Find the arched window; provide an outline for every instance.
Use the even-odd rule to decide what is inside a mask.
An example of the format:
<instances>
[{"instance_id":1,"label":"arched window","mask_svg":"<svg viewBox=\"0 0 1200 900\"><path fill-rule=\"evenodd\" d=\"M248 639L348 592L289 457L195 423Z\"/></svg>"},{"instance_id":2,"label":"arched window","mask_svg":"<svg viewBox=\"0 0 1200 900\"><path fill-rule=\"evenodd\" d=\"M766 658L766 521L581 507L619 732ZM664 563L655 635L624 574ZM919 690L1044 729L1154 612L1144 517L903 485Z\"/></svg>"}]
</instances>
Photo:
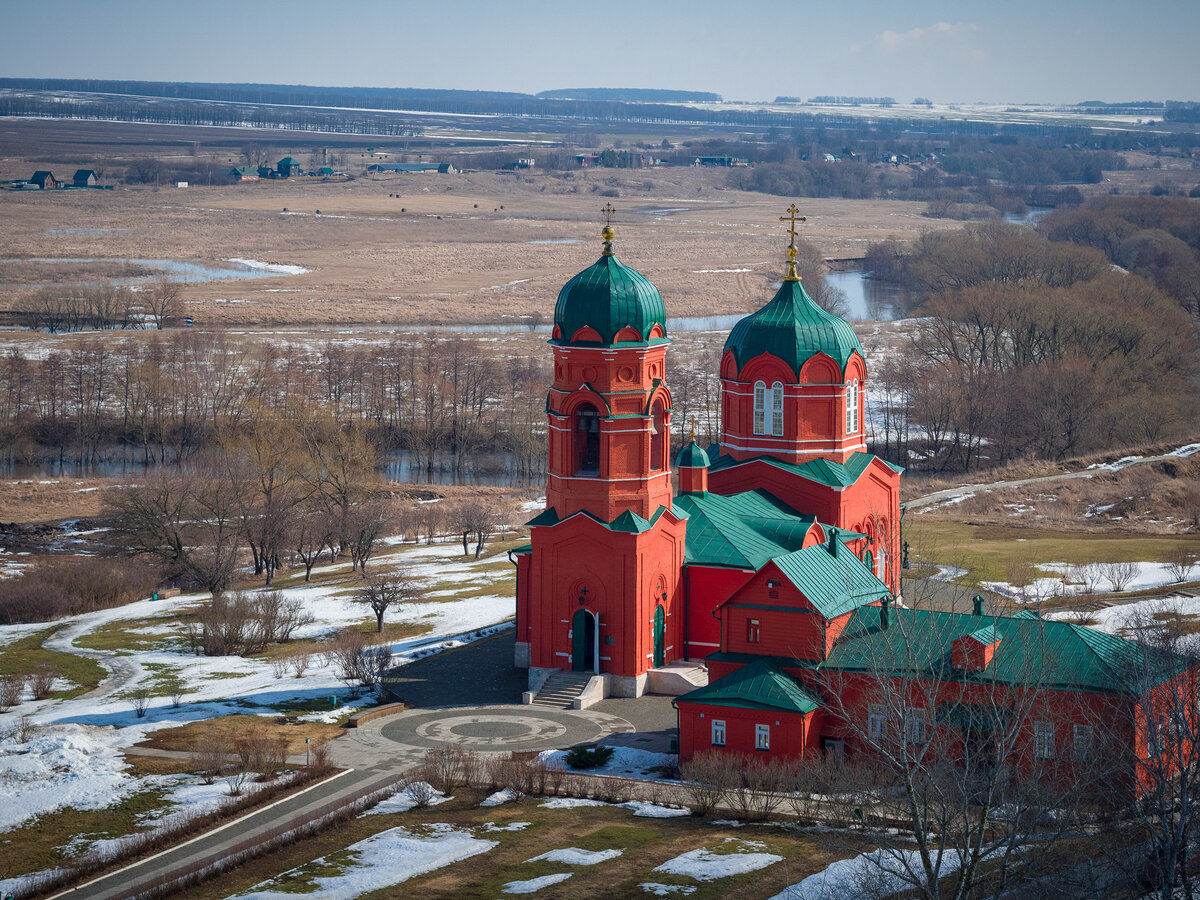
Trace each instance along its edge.
<instances>
[{"instance_id":1,"label":"arched window","mask_svg":"<svg viewBox=\"0 0 1200 900\"><path fill-rule=\"evenodd\" d=\"M652 470L659 470L665 468L667 464L665 445L666 426L665 421L665 411L661 401L656 401L652 408L651 436L650 449L650 466Z\"/></svg>"},{"instance_id":2,"label":"arched window","mask_svg":"<svg viewBox=\"0 0 1200 900\"><path fill-rule=\"evenodd\" d=\"M783 436L783 385L779 382L775 382L771 390L772 398L771 404L770 433L774 436Z\"/></svg>"},{"instance_id":3,"label":"arched window","mask_svg":"<svg viewBox=\"0 0 1200 900\"><path fill-rule=\"evenodd\" d=\"M764 382L758 381L754 387L754 433L762 435L783 436L783 386L781 382L776 382L768 389Z\"/></svg>"},{"instance_id":4,"label":"arched window","mask_svg":"<svg viewBox=\"0 0 1200 900\"><path fill-rule=\"evenodd\" d=\"M858 381L855 379L847 385L846 418L846 434L856 434L860 428L860 418Z\"/></svg>"},{"instance_id":5,"label":"arched window","mask_svg":"<svg viewBox=\"0 0 1200 900\"><path fill-rule=\"evenodd\" d=\"M596 409L589 404L583 404L574 412L574 426L572 431L575 475L598 475L600 458L599 415Z\"/></svg>"}]
</instances>

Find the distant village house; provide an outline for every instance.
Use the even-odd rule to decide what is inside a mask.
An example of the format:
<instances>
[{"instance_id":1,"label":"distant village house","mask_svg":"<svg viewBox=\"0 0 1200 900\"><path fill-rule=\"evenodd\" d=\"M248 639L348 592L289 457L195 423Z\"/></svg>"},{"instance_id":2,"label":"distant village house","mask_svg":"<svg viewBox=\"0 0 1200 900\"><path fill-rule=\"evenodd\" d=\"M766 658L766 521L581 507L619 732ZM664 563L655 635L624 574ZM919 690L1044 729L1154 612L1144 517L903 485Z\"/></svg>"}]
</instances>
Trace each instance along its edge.
<instances>
[{"instance_id":1,"label":"distant village house","mask_svg":"<svg viewBox=\"0 0 1200 900\"><path fill-rule=\"evenodd\" d=\"M39 170L34 173L29 182L44 190L55 189L59 188L61 183L56 179L50 171L44 170Z\"/></svg>"},{"instance_id":2,"label":"distant village house","mask_svg":"<svg viewBox=\"0 0 1200 900\"><path fill-rule=\"evenodd\" d=\"M97 185L99 180L95 171L88 169L78 169L73 176L73 186L78 187L88 187Z\"/></svg>"}]
</instances>

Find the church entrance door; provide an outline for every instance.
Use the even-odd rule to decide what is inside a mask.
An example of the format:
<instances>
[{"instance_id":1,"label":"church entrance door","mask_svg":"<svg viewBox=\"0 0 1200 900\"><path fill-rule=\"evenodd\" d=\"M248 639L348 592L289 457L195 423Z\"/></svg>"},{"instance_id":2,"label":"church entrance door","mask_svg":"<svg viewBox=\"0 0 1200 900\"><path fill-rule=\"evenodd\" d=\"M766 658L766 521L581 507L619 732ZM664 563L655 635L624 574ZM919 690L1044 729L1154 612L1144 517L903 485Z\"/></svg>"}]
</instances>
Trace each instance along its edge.
<instances>
[{"instance_id":1,"label":"church entrance door","mask_svg":"<svg viewBox=\"0 0 1200 900\"><path fill-rule=\"evenodd\" d=\"M658 605L655 610L653 624L653 666L657 668L662 667L665 661L665 619L663 605Z\"/></svg>"},{"instance_id":2,"label":"church entrance door","mask_svg":"<svg viewBox=\"0 0 1200 900\"><path fill-rule=\"evenodd\" d=\"M593 614L585 610L579 610L574 615L572 621L572 670L596 672L596 620Z\"/></svg>"}]
</instances>

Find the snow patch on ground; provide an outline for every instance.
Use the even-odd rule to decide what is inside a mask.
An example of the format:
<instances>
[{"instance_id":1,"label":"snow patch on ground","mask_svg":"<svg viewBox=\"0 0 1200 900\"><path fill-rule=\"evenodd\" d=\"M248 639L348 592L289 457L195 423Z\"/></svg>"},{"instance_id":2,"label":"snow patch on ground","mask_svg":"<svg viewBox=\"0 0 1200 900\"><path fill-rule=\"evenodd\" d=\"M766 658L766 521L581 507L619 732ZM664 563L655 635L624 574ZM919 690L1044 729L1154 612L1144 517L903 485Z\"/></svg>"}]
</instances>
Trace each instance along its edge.
<instances>
[{"instance_id":1,"label":"snow patch on ground","mask_svg":"<svg viewBox=\"0 0 1200 900\"><path fill-rule=\"evenodd\" d=\"M720 845L720 852L702 848L684 853L656 867L653 871L686 876L702 882L743 874L764 868L782 860L783 856L758 850L765 846L760 843L729 838Z\"/></svg>"},{"instance_id":2,"label":"snow patch on ground","mask_svg":"<svg viewBox=\"0 0 1200 900\"><path fill-rule=\"evenodd\" d=\"M1200 597L1182 594L1171 594L1165 597L1150 599L1104 608L1086 613L1087 617L1095 622L1091 627L1113 634L1121 634L1135 628L1140 624L1154 621L1156 616L1200 617ZM1047 613L1047 619L1072 621L1079 618L1080 613L1068 611Z\"/></svg>"},{"instance_id":3,"label":"snow patch on ground","mask_svg":"<svg viewBox=\"0 0 1200 900\"><path fill-rule=\"evenodd\" d=\"M426 782L415 782L392 796L385 799L367 811L363 815L376 814L388 814L408 812L419 805L421 799L426 798L426 806L434 806L443 803L452 798L435 789Z\"/></svg>"},{"instance_id":4,"label":"snow patch on ground","mask_svg":"<svg viewBox=\"0 0 1200 900\"><path fill-rule=\"evenodd\" d=\"M661 769L674 767L677 757L672 754L659 753L628 747L613 747L614 753L608 762L590 771L600 774L634 779L661 778ZM540 752L538 759L546 765L569 769L565 759L568 750L553 750Z\"/></svg>"},{"instance_id":5,"label":"snow patch on ground","mask_svg":"<svg viewBox=\"0 0 1200 900\"><path fill-rule=\"evenodd\" d=\"M274 264L252 259L238 258L230 258L226 260L252 269L287 275L298 275L307 273L311 270L296 265Z\"/></svg>"},{"instance_id":6,"label":"snow patch on ground","mask_svg":"<svg viewBox=\"0 0 1200 900\"><path fill-rule=\"evenodd\" d=\"M1059 562L1038 564L1039 570L1059 573L1057 577L1035 579L1030 585L1022 587L1001 581L980 583L982 587L1015 599L1019 602L1038 602L1052 597L1085 595L1089 586L1081 577L1079 567ZM1130 564L1137 570L1123 587L1121 593L1133 592L1162 587L1179 583L1168 564L1159 562L1138 562ZM1091 578L1093 592L1111 592L1112 584L1108 583L1103 573L1103 564L1091 564L1094 568ZM1185 580L1193 579L1200 570L1200 564L1193 564L1185 576Z\"/></svg>"},{"instance_id":7,"label":"snow patch on ground","mask_svg":"<svg viewBox=\"0 0 1200 900\"><path fill-rule=\"evenodd\" d=\"M571 865L593 865L622 856L622 849L611 849L600 851L589 851L572 847L549 851L533 858L526 860L527 864L543 860Z\"/></svg>"},{"instance_id":8,"label":"snow patch on ground","mask_svg":"<svg viewBox=\"0 0 1200 900\"><path fill-rule=\"evenodd\" d=\"M691 809L684 807L669 807L642 801L632 801L618 804L622 808L633 810L636 817L663 818L681 817L691 815Z\"/></svg>"},{"instance_id":9,"label":"snow patch on ground","mask_svg":"<svg viewBox=\"0 0 1200 900\"><path fill-rule=\"evenodd\" d=\"M656 896L669 896L677 894L685 896L694 893L698 889L694 886L682 885L669 885L651 882L638 885L646 892Z\"/></svg>"},{"instance_id":10,"label":"snow patch on ground","mask_svg":"<svg viewBox=\"0 0 1200 900\"><path fill-rule=\"evenodd\" d=\"M483 807L493 807L497 806L520 799L521 795L509 788L504 788L490 795L479 804Z\"/></svg>"},{"instance_id":11,"label":"snow patch on ground","mask_svg":"<svg viewBox=\"0 0 1200 900\"><path fill-rule=\"evenodd\" d=\"M575 798L564 797L560 798L553 798L542 802L539 806L543 808L556 809L567 809L583 807L600 806L607 806L608 804L602 801L580 798Z\"/></svg>"},{"instance_id":12,"label":"snow patch on ground","mask_svg":"<svg viewBox=\"0 0 1200 900\"><path fill-rule=\"evenodd\" d=\"M427 834L415 834L403 828L390 829L353 844L334 858L319 858L307 865L298 867L235 896L255 900L295 900L300 885L306 886L301 895L322 900L351 900L364 894L386 888L493 849L499 843L473 837L469 832L447 825L429 825ZM345 867L336 875L307 875L306 871L321 871L329 866ZM348 856L351 861L347 864L342 861Z\"/></svg>"},{"instance_id":13,"label":"snow patch on ground","mask_svg":"<svg viewBox=\"0 0 1200 900\"><path fill-rule=\"evenodd\" d=\"M502 890L503 894L530 894L538 891L545 887L560 883L572 877L572 873L559 873L523 881L515 881L505 884Z\"/></svg>"},{"instance_id":14,"label":"snow patch on ground","mask_svg":"<svg viewBox=\"0 0 1200 900\"><path fill-rule=\"evenodd\" d=\"M868 885L872 896L887 896L911 887L911 881L898 874L908 871L920 871L921 863L917 851L879 849L873 852L834 862L825 869L790 886L769 900L844 900L848 897L861 896ZM943 876L951 874L958 868L957 854L948 850L941 859L941 872Z\"/></svg>"}]
</instances>

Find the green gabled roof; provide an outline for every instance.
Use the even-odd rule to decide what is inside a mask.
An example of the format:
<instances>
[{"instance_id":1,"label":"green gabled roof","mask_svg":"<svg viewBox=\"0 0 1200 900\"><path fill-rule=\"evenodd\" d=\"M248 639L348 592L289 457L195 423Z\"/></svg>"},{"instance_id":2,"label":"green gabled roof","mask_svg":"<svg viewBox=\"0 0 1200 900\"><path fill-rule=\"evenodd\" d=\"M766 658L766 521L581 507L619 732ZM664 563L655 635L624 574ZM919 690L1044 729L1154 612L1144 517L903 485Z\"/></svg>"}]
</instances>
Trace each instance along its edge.
<instances>
[{"instance_id":1,"label":"green gabled roof","mask_svg":"<svg viewBox=\"0 0 1200 900\"><path fill-rule=\"evenodd\" d=\"M753 709L766 709L805 714L816 710L820 705L819 699L767 658L759 658L715 682L678 697L675 703L693 703Z\"/></svg>"},{"instance_id":2,"label":"green gabled roof","mask_svg":"<svg viewBox=\"0 0 1200 900\"><path fill-rule=\"evenodd\" d=\"M785 462L770 456L757 456L742 460L738 460L729 455L717 454L715 460L709 465L710 471L717 471L758 462L765 463L836 489L840 489L854 484L872 462L876 459L896 472L903 472L902 468L888 462L866 452L856 451L843 463L824 458L817 458L798 465Z\"/></svg>"},{"instance_id":3,"label":"green gabled roof","mask_svg":"<svg viewBox=\"0 0 1200 900\"><path fill-rule=\"evenodd\" d=\"M798 380L800 370L806 361L819 353L824 353L833 359L843 372L852 353L863 355L861 344L850 325L842 319L820 308L809 296L799 280L785 280L773 299L756 312L740 320L733 328L725 345L725 350L732 351L739 370L749 361L763 353L770 353L788 365Z\"/></svg>"},{"instance_id":4,"label":"green gabled roof","mask_svg":"<svg viewBox=\"0 0 1200 900\"><path fill-rule=\"evenodd\" d=\"M659 291L644 275L622 264L615 256L603 255L595 264L576 275L560 291L555 308L554 323L559 329L559 343L570 343L573 335L582 327L591 327L599 334L603 345L613 345L616 334L626 327L632 327L639 333L642 342L648 342L651 329L657 323L666 334L665 308Z\"/></svg>"},{"instance_id":5,"label":"green gabled roof","mask_svg":"<svg viewBox=\"0 0 1200 900\"><path fill-rule=\"evenodd\" d=\"M650 529L662 514L666 511L668 507L659 507L651 518L647 520L631 511L622 512L611 523L605 522L594 515L585 511L576 512L565 518L560 517L555 508L550 507L537 515L525 524L529 527L537 527L554 526L577 515L582 515L610 530L632 533L641 533ZM681 518L686 518L686 515L676 511Z\"/></svg>"},{"instance_id":6,"label":"green gabled roof","mask_svg":"<svg viewBox=\"0 0 1200 900\"><path fill-rule=\"evenodd\" d=\"M679 453L676 460L677 468L707 468L710 463L709 455L692 440Z\"/></svg>"},{"instance_id":7,"label":"green gabled roof","mask_svg":"<svg viewBox=\"0 0 1200 900\"><path fill-rule=\"evenodd\" d=\"M827 619L832 619L861 606L892 595L889 588L881 581L852 553L843 546L835 556L830 553L826 543L801 549L772 560L780 571L809 601Z\"/></svg>"},{"instance_id":8,"label":"green gabled roof","mask_svg":"<svg viewBox=\"0 0 1200 900\"><path fill-rule=\"evenodd\" d=\"M727 496L709 493L681 495L674 500L674 509L688 518L685 548L685 563L721 566L757 570L769 560L799 548L814 518L801 515L765 491L752 491Z\"/></svg>"},{"instance_id":9,"label":"green gabled roof","mask_svg":"<svg viewBox=\"0 0 1200 900\"><path fill-rule=\"evenodd\" d=\"M989 645L1001 639L994 626L990 625L965 635L983 645Z\"/></svg>"},{"instance_id":10,"label":"green gabled roof","mask_svg":"<svg viewBox=\"0 0 1200 900\"><path fill-rule=\"evenodd\" d=\"M1137 643L1082 626L1021 615L993 618L990 623L1000 641L989 665L980 672L959 672L951 669L951 645L955 638L980 631L981 618L971 615L899 608L891 609L888 629L881 629L879 610L866 607L855 612L820 669L862 671L894 675L936 676L945 679L1032 685L1111 693L1137 694L1147 674L1157 683L1189 665L1184 658L1159 652L1148 658Z\"/></svg>"}]
</instances>

